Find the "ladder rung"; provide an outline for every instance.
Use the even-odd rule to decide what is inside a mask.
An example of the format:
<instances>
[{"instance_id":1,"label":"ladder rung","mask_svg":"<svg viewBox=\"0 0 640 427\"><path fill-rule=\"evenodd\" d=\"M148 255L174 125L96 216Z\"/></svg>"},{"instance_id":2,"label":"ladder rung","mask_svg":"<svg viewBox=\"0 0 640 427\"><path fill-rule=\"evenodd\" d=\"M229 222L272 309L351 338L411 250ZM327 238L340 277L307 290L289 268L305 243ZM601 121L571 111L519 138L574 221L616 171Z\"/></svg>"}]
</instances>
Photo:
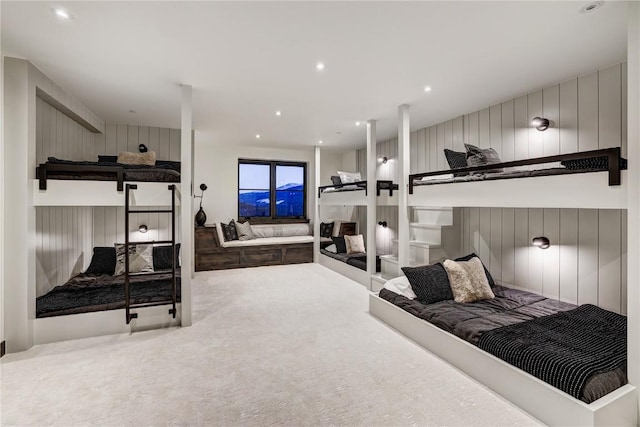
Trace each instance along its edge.
<instances>
[{"instance_id":1,"label":"ladder rung","mask_svg":"<svg viewBox=\"0 0 640 427\"><path fill-rule=\"evenodd\" d=\"M145 244L170 244L174 242L171 240L153 240L151 241L141 241L129 242L126 244L132 246L130 245Z\"/></svg>"},{"instance_id":2,"label":"ladder rung","mask_svg":"<svg viewBox=\"0 0 640 427\"><path fill-rule=\"evenodd\" d=\"M139 210L135 209L137 210L129 210L128 213L171 213L174 211L170 210Z\"/></svg>"},{"instance_id":3,"label":"ladder rung","mask_svg":"<svg viewBox=\"0 0 640 427\"><path fill-rule=\"evenodd\" d=\"M162 274L171 274L172 270L161 270L161 272L157 271L149 272L129 273L129 276L133 278L133 277L146 276ZM178 275L176 274L176 278L178 278ZM176 268L176 272L177 272L178 268Z\"/></svg>"}]
</instances>

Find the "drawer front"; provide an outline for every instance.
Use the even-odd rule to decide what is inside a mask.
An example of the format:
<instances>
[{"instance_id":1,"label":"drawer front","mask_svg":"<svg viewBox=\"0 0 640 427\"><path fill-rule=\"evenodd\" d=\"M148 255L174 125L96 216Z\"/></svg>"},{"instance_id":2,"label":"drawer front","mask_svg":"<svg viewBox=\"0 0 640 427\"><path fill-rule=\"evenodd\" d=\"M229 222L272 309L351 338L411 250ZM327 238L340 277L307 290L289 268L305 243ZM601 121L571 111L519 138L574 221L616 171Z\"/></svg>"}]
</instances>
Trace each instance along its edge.
<instances>
[{"instance_id":1,"label":"drawer front","mask_svg":"<svg viewBox=\"0 0 640 427\"><path fill-rule=\"evenodd\" d=\"M300 263L313 262L313 245L307 245L309 246L285 248L284 261L286 263Z\"/></svg>"},{"instance_id":2,"label":"drawer front","mask_svg":"<svg viewBox=\"0 0 640 427\"><path fill-rule=\"evenodd\" d=\"M265 248L261 249L245 249L244 253L244 257L243 261L249 265L264 265L272 263L278 263L282 262L282 250L279 248Z\"/></svg>"},{"instance_id":3,"label":"drawer front","mask_svg":"<svg viewBox=\"0 0 640 427\"><path fill-rule=\"evenodd\" d=\"M205 253L196 255L196 271L202 271L216 269L237 267L241 265L240 260L240 252L224 252L220 253Z\"/></svg>"}]
</instances>

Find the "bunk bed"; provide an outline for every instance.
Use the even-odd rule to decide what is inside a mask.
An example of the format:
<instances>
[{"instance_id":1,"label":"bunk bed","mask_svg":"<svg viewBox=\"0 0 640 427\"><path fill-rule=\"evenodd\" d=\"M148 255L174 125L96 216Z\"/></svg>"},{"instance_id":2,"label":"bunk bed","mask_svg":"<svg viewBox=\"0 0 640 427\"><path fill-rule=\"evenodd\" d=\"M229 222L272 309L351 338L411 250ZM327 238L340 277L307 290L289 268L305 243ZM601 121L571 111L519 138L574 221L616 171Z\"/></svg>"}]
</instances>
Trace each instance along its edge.
<instances>
[{"instance_id":1,"label":"bunk bed","mask_svg":"<svg viewBox=\"0 0 640 427\"><path fill-rule=\"evenodd\" d=\"M409 175L409 189L408 202L409 206L445 206L458 207L463 206L486 207L529 207L598 208L625 209L627 205L625 160L620 158L621 153L620 146L605 149L542 157L486 165L413 174ZM536 166L536 168L495 172L496 169ZM540 166L558 162L568 164L568 167ZM594 162L584 162L590 158Z\"/></svg>"},{"instance_id":2,"label":"bunk bed","mask_svg":"<svg viewBox=\"0 0 640 427\"><path fill-rule=\"evenodd\" d=\"M547 424L584 426L637 425L637 391L635 385L627 384L623 369L611 369L605 376L595 379L594 384L609 383L610 389L595 391L586 388L588 396L568 393L505 361L522 351L522 338L511 334L518 324L528 326L551 321L565 312L598 310L600 318L604 310L588 305L577 308L555 300L547 300L540 296L497 285L493 288L496 298L480 305L476 313L471 305L446 301L426 305L385 290L370 294L369 310L372 315L448 362ZM415 207L433 207L444 206L585 208L626 209L626 176L624 160L620 158L620 147L607 149L424 173L409 175L408 205ZM496 168L510 168L560 162L575 162L580 165L584 159L595 159L606 167L529 169L518 171L497 172ZM484 334L490 335L502 334L502 349L494 350L491 344L482 343ZM623 352L626 368L626 318L624 328L617 331L617 348ZM478 323L463 324L482 315L486 316ZM622 316L610 312L620 324ZM485 171L479 176L460 175ZM571 323L585 322L587 330L591 325L583 319ZM500 318L504 313L511 313L512 317Z\"/></svg>"},{"instance_id":3,"label":"bunk bed","mask_svg":"<svg viewBox=\"0 0 640 427\"><path fill-rule=\"evenodd\" d=\"M124 182L138 182L142 191L134 195L134 203L144 205L166 205L171 203L166 196L166 183L180 183L180 162L156 160L155 165L127 164L118 163L112 156L98 156L107 159L98 162L65 160L49 157L47 162L39 165L36 169L36 177L33 181L33 206L124 206Z\"/></svg>"},{"instance_id":4,"label":"bunk bed","mask_svg":"<svg viewBox=\"0 0 640 427\"><path fill-rule=\"evenodd\" d=\"M356 182L327 185L319 187L319 205L338 205L361 206L366 206L367 200L368 185L367 181L354 181ZM376 204L379 206L390 206L397 205L398 185L389 180L378 180L376 183Z\"/></svg>"}]
</instances>

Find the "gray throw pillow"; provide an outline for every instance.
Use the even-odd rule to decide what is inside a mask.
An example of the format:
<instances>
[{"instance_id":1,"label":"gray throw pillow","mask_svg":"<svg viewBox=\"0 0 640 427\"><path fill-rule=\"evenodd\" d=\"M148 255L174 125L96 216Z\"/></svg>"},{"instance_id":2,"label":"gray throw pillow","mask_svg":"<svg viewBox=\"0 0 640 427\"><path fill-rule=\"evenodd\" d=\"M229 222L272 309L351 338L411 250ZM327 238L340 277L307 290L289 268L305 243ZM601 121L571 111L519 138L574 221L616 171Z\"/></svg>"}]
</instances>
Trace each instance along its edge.
<instances>
[{"instance_id":1,"label":"gray throw pillow","mask_svg":"<svg viewBox=\"0 0 640 427\"><path fill-rule=\"evenodd\" d=\"M424 304L430 304L446 300L451 300L454 298L449 281L447 273L442 264L438 264L415 267L402 267L403 272L409 281L418 301Z\"/></svg>"},{"instance_id":2,"label":"gray throw pillow","mask_svg":"<svg viewBox=\"0 0 640 427\"><path fill-rule=\"evenodd\" d=\"M459 152L447 149L444 150L445 157L451 169L456 169L465 168L468 166L467 161L467 152ZM468 174L466 171L461 173L454 173L454 176L463 176Z\"/></svg>"},{"instance_id":3,"label":"gray throw pillow","mask_svg":"<svg viewBox=\"0 0 640 427\"><path fill-rule=\"evenodd\" d=\"M501 161L496 151L492 148L483 149L470 144L464 144L466 149L467 163L469 167L489 165L492 164L500 163ZM492 169L472 172L474 174L495 173L499 173L503 172L503 168Z\"/></svg>"},{"instance_id":4,"label":"gray throw pillow","mask_svg":"<svg viewBox=\"0 0 640 427\"><path fill-rule=\"evenodd\" d=\"M129 245L129 273L149 272L153 272L153 246L144 244ZM125 273L125 258L126 254L125 245L115 243L116 260L117 259L114 275L120 275Z\"/></svg>"},{"instance_id":5,"label":"gray throw pillow","mask_svg":"<svg viewBox=\"0 0 640 427\"><path fill-rule=\"evenodd\" d=\"M239 240L238 238L238 234L236 228L236 224L234 220L232 219L229 224L220 223L221 226L223 237L225 241Z\"/></svg>"},{"instance_id":6,"label":"gray throw pillow","mask_svg":"<svg viewBox=\"0 0 640 427\"><path fill-rule=\"evenodd\" d=\"M251 224L247 221L243 223L236 222L235 224L237 233L238 233L238 240L243 241L251 240L256 239L256 238L251 228Z\"/></svg>"},{"instance_id":7,"label":"gray throw pillow","mask_svg":"<svg viewBox=\"0 0 640 427\"><path fill-rule=\"evenodd\" d=\"M483 263L483 267L489 284L492 287L496 286L496 284L492 276L484 264ZM477 254L473 253L470 254L462 257L460 257L453 260L456 261L468 261L472 258L476 257L479 258Z\"/></svg>"}]
</instances>

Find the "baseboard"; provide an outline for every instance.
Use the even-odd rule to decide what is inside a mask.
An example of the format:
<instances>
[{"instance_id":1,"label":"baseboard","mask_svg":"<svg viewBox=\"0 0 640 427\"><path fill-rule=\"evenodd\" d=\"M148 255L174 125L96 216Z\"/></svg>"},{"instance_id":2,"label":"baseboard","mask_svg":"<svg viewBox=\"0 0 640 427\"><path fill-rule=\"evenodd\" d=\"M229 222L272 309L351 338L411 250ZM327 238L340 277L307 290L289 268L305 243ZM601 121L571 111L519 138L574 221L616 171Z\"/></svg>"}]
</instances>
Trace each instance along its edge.
<instances>
[{"instance_id":1,"label":"baseboard","mask_svg":"<svg viewBox=\"0 0 640 427\"><path fill-rule=\"evenodd\" d=\"M4 340L1 342L0 343L0 358L4 356L6 351L6 344Z\"/></svg>"}]
</instances>

